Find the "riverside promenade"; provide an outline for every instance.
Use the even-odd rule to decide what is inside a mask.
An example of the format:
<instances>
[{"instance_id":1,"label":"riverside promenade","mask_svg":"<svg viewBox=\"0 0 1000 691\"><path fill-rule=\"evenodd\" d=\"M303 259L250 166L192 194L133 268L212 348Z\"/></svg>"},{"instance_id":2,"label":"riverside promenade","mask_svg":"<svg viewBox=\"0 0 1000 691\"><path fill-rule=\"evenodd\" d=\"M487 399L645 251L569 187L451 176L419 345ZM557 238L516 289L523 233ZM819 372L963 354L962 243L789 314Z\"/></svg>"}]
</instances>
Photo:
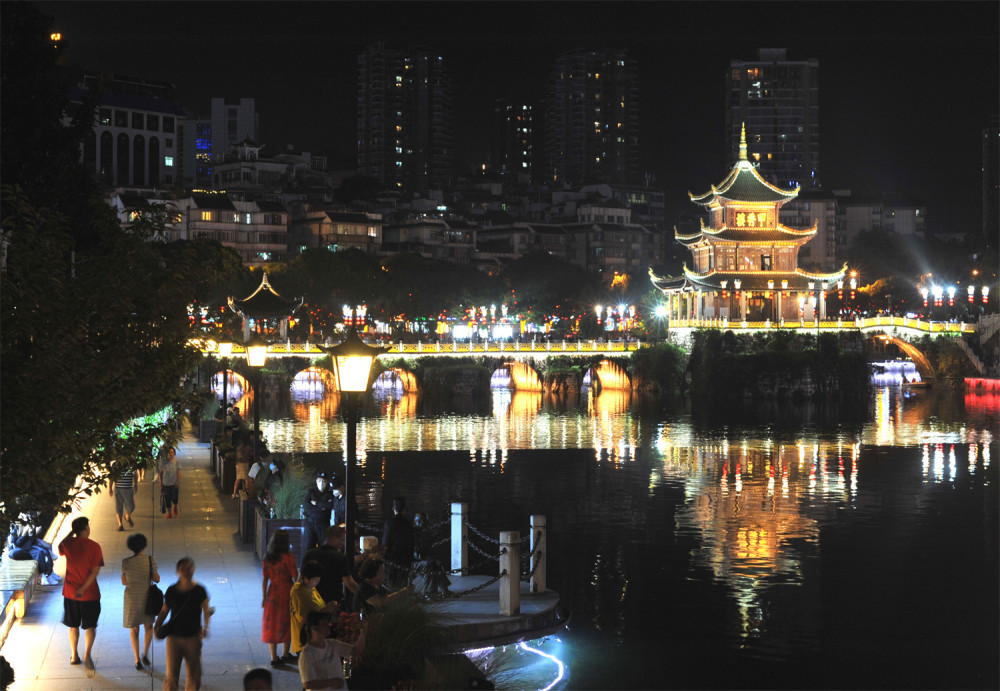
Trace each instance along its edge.
<instances>
[{"instance_id":1,"label":"riverside promenade","mask_svg":"<svg viewBox=\"0 0 1000 691\"><path fill-rule=\"evenodd\" d=\"M82 514L90 518L93 539L102 546L105 564L98 577L102 607L93 654L97 672L89 673L80 665L71 665L67 629L61 623L63 608L61 585L38 586L23 618L15 622L0 652L15 669L15 681L10 691L32 690L45 691L93 689L161 689L164 675L164 643L154 639L150 654L152 668L136 671L127 630L122 625L124 588L119 577L121 560L131 555L124 542L131 533L141 532L150 540L146 552L157 560L162 591L176 580L175 565L181 557L190 556L196 563L195 579L208 590L212 606L216 608L202 653L204 689L241 689L243 674L256 667L271 669L276 689L302 689L297 667L289 664L272 670L267 644L261 642L261 566L251 546L241 543L237 530L237 506L228 493L219 491L210 468L210 444L200 443L188 427L176 453L181 463L179 516L168 520L159 513L158 492L155 473L148 470L136 493L135 527L118 533L113 499L106 490L83 500L78 508L50 532L54 548L69 532L71 519ZM468 642L479 640L486 646L534 636L523 635L525 629L547 633L560 602L557 594L530 595L521 583L521 616L498 616L498 584L468 596L434 603L431 607L449 618L449 625ZM490 579L483 576L452 577L452 591L462 591ZM65 574L64 557L55 561L55 573ZM83 655L82 634L79 651Z\"/></svg>"}]
</instances>

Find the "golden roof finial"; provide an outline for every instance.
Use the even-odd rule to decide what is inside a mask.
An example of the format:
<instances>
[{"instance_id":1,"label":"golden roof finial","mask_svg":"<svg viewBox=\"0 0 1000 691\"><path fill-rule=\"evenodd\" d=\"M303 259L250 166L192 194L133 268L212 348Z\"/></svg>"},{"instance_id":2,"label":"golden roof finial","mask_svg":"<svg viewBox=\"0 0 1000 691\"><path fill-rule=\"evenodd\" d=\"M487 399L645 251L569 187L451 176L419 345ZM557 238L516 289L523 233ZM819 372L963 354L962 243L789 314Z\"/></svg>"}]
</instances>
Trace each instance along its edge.
<instances>
[{"instance_id":1,"label":"golden roof finial","mask_svg":"<svg viewBox=\"0 0 1000 691\"><path fill-rule=\"evenodd\" d=\"M747 149L745 131L745 123L741 123L741 134L739 154L739 160L747 161Z\"/></svg>"}]
</instances>

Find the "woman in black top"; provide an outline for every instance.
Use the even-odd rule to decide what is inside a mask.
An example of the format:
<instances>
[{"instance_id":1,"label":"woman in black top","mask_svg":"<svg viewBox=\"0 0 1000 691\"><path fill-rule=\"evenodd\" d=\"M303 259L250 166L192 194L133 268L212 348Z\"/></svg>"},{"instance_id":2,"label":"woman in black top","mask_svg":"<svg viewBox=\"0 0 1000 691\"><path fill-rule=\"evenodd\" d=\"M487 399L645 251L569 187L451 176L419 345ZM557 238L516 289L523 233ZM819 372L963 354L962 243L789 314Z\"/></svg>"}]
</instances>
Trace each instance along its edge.
<instances>
[{"instance_id":1,"label":"woman in black top","mask_svg":"<svg viewBox=\"0 0 1000 691\"><path fill-rule=\"evenodd\" d=\"M186 689L199 689L201 682L201 661L202 639L208 636L209 620L212 612L207 591L193 579L195 564L191 558L186 557L178 561L176 569L179 581L169 587L164 595L164 604L154 625L154 634L161 639L166 631L166 671L163 689L178 690L181 661L185 662L187 678ZM162 623L169 612L172 616L167 624Z\"/></svg>"},{"instance_id":2,"label":"woman in black top","mask_svg":"<svg viewBox=\"0 0 1000 691\"><path fill-rule=\"evenodd\" d=\"M385 572L385 563L381 558L372 556L367 558L360 568L360 574L361 580L355 593L354 607L355 611L359 611L365 614L369 614L376 608L385 606L391 599L402 594L408 594L413 591L413 584L409 585L402 589L390 594L384 584Z\"/></svg>"}]
</instances>

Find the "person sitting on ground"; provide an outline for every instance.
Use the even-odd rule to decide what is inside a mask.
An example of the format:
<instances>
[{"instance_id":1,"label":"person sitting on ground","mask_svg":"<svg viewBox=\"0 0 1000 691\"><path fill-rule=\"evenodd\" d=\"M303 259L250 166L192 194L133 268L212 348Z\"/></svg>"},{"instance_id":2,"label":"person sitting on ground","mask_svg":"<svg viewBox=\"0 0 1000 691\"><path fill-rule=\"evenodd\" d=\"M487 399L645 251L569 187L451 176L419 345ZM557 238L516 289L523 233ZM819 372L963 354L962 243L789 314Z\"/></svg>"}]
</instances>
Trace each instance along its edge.
<instances>
[{"instance_id":1,"label":"person sitting on ground","mask_svg":"<svg viewBox=\"0 0 1000 691\"><path fill-rule=\"evenodd\" d=\"M310 611L322 611L332 614L338 613L340 608L340 601L325 602L316 590L318 584L322 576L322 568L318 562L307 562L302 565L299 581L293 585L290 592L291 644L291 653L297 654L307 642L301 636L301 630Z\"/></svg>"},{"instance_id":2,"label":"person sitting on ground","mask_svg":"<svg viewBox=\"0 0 1000 691\"><path fill-rule=\"evenodd\" d=\"M331 638L332 624L332 614L320 611L312 611L308 615L300 636L308 642L302 649L299 658L300 676L304 689L346 689L342 658L360 654L364 651L366 636L366 628L362 626L359 636L353 645Z\"/></svg>"},{"instance_id":3,"label":"person sitting on ground","mask_svg":"<svg viewBox=\"0 0 1000 691\"><path fill-rule=\"evenodd\" d=\"M365 614L371 614L376 608L383 607L394 598L412 593L415 588L411 585L390 594L384 584L385 574L385 561L378 557L369 557L362 565L360 572L361 579L355 594L354 609Z\"/></svg>"}]
</instances>

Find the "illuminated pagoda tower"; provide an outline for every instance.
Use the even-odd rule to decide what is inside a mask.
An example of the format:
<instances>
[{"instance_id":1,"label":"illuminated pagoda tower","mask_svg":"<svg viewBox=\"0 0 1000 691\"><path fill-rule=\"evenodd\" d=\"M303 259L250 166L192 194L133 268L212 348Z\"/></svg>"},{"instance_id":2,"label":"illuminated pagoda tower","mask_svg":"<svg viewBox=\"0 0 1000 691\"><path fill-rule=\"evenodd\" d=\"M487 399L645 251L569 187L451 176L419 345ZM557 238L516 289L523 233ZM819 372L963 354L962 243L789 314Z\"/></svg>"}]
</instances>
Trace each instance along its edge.
<instances>
[{"instance_id":1,"label":"illuminated pagoda tower","mask_svg":"<svg viewBox=\"0 0 1000 691\"><path fill-rule=\"evenodd\" d=\"M780 206L798 196L798 189L784 190L767 183L748 159L744 125L741 135L738 160L728 175L719 185L700 195L688 194L692 201L707 210L710 228L702 218L700 231L687 236L675 230L675 240L691 249L694 268L683 267L683 277L661 277L650 270L651 281L668 299L669 318L673 321L717 320L723 325L728 321L775 323L809 321L826 318L826 291L842 281L847 269L846 264L837 273L823 274L807 273L798 268L798 250L816 235L817 224L803 230L789 228L778 222Z\"/></svg>"},{"instance_id":2,"label":"illuminated pagoda tower","mask_svg":"<svg viewBox=\"0 0 1000 691\"><path fill-rule=\"evenodd\" d=\"M265 271L262 277L262 282L251 295L241 300L229 296L228 303L233 311L241 315L243 322L243 339L248 342L252 331L261 334L266 340L287 339L289 322L292 314L302 306L303 299L290 300L279 295L270 285Z\"/></svg>"}]
</instances>

